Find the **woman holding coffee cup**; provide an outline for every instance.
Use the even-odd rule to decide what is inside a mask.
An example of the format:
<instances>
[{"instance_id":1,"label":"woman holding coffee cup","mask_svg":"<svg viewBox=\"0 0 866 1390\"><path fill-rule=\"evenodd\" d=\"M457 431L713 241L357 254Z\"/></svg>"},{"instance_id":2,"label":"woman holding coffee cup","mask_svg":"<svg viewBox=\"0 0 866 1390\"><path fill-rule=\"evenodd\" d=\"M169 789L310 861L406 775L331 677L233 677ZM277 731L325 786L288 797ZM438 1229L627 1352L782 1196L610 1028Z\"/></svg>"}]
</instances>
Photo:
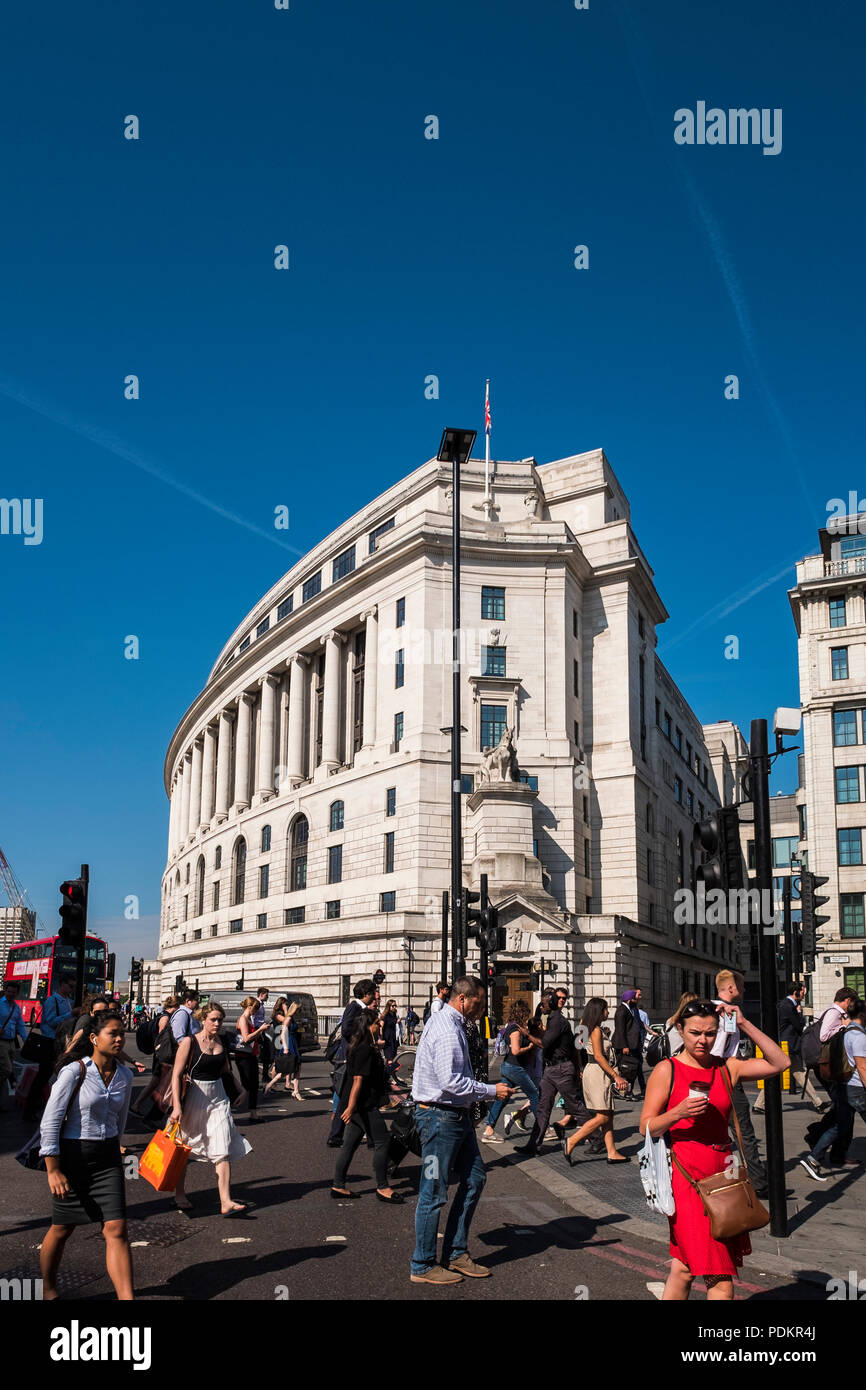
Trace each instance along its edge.
<instances>
[{"instance_id":1,"label":"woman holding coffee cup","mask_svg":"<svg viewBox=\"0 0 866 1390\"><path fill-rule=\"evenodd\" d=\"M679 1025L683 1040L682 1054L656 1066L650 1076L640 1121L640 1134L649 1133L654 1140L667 1134L672 1156L672 1183L676 1212L669 1218L671 1269L662 1299L669 1301L686 1301L695 1276L705 1279L708 1300L733 1300L733 1277L751 1248L748 1233L719 1240L712 1237L710 1221L695 1183L721 1173L738 1177L739 1157L732 1154L728 1125L732 1104L731 1087L742 1079L764 1079L782 1073L789 1061L780 1047L745 1018L736 1004L718 1007L707 1000L695 999L682 1010ZM739 1030L765 1054L759 1059L718 1058L711 1054L720 1024L719 1012L730 1014Z\"/></svg>"}]
</instances>

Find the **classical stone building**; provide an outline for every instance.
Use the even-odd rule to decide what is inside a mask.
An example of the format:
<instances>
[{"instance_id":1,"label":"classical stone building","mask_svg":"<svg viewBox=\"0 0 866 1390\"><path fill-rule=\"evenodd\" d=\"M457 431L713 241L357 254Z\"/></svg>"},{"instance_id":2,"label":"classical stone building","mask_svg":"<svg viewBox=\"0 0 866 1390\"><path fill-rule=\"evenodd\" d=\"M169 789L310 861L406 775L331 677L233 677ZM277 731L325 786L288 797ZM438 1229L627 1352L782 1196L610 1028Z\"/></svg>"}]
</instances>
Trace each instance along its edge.
<instances>
[{"instance_id":1,"label":"classical stone building","mask_svg":"<svg viewBox=\"0 0 866 1390\"><path fill-rule=\"evenodd\" d=\"M417 469L329 535L274 585L230 638L172 738L164 766L170 813L168 860L163 880L160 950L165 987L180 973L216 993L237 983L310 990L323 1010L337 1009L356 978L383 969L383 995L422 1004L440 971L441 896L450 878L451 469L434 460ZM493 465L493 507L483 507L484 464L471 459L462 472L462 541L464 865L468 885L486 871L508 938L498 965L497 1012L527 984L534 960L549 959L577 1002L596 992L611 999L637 982L654 1017L665 1015L684 987L707 991L715 968L734 959L733 933L695 933L673 926L673 892L691 873L693 824L720 800L716 776L700 724L655 653L657 626L668 618L631 525L628 502L603 452L595 451L539 466L531 459ZM520 781L482 776L485 750L502 746L513 735Z\"/></svg>"},{"instance_id":2,"label":"classical stone building","mask_svg":"<svg viewBox=\"0 0 866 1390\"><path fill-rule=\"evenodd\" d=\"M803 720L803 752L798 793L801 866L830 879L819 891L830 899L821 911L829 916L817 954L817 966L811 989L816 1007L824 1007L842 984L864 991L864 943L866 939L866 809L866 513L833 519L835 524L819 531L819 552L797 563L797 584L788 594L798 634L800 691Z\"/></svg>"}]
</instances>

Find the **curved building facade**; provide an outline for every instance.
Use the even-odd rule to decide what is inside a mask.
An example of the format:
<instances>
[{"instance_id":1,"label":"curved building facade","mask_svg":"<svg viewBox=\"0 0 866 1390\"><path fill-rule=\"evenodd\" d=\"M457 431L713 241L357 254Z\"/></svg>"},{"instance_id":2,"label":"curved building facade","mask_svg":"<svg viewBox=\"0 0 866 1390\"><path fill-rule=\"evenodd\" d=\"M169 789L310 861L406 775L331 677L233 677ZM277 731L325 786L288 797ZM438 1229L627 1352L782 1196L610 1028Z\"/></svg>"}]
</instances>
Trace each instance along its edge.
<instances>
[{"instance_id":1,"label":"curved building facade","mask_svg":"<svg viewBox=\"0 0 866 1390\"><path fill-rule=\"evenodd\" d=\"M322 1010L337 1011L357 977L384 970L383 996L422 1005L440 971L441 896L450 879L451 469L431 460L384 493L316 546L269 591L230 637L200 694L182 718L168 746L164 776L170 803L168 859L163 879L160 942L164 985L181 973L213 992L244 985L310 990ZM497 1006L529 985L529 970L543 956L578 998L640 982L657 1011L676 999L690 970L695 984L729 958L728 945L681 941L671 911L695 819L718 802L700 725L655 656L655 626L667 616L630 523L628 503L602 451L539 466L532 459L493 465L492 507L484 503L484 463L472 460L462 469L462 540L464 864L470 886L486 871L507 932L508 948L498 961ZM500 787L477 780L484 749L495 745L507 727L513 730L522 781Z\"/></svg>"}]
</instances>

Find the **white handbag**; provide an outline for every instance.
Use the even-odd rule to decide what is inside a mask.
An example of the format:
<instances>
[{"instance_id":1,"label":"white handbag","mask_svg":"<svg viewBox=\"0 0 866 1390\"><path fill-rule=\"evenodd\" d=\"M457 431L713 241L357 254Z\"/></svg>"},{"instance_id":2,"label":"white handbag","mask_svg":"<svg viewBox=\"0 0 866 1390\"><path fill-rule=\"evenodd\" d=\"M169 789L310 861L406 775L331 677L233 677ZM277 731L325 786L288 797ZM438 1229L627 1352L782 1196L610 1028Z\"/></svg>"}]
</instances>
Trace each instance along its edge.
<instances>
[{"instance_id":1,"label":"white handbag","mask_svg":"<svg viewBox=\"0 0 866 1390\"><path fill-rule=\"evenodd\" d=\"M674 1215L676 1210L672 1190L672 1170L670 1150L664 1137L653 1141L648 1130L639 1160L639 1169L641 1181L646 1195L646 1201L651 1210L670 1217Z\"/></svg>"}]
</instances>

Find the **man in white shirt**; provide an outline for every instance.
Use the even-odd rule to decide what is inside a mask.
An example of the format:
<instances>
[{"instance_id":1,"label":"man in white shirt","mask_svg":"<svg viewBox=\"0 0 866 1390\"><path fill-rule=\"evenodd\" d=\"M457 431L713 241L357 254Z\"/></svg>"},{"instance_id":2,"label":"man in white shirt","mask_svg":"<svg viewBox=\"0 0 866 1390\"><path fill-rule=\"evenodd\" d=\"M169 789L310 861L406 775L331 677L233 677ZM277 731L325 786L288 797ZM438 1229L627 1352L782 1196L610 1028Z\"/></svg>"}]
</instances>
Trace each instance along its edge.
<instances>
[{"instance_id":1,"label":"man in white shirt","mask_svg":"<svg viewBox=\"0 0 866 1390\"><path fill-rule=\"evenodd\" d=\"M833 1106L822 1118L807 1127L804 1138L810 1150L814 1151L820 1140L831 1128L836 1129L836 1138L829 1151L827 1162L830 1167L858 1166L857 1161L846 1159L847 1149L853 1127L853 1115L848 1124L846 1088L830 1081L825 1084ZM819 1035L821 1043L826 1042L848 1023L852 1010L858 1002L856 993L850 986L838 989L832 1003L821 1016ZM845 1133L849 1134L848 1142L844 1142Z\"/></svg>"},{"instance_id":2,"label":"man in white shirt","mask_svg":"<svg viewBox=\"0 0 866 1390\"><path fill-rule=\"evenodd\" d=\"M436 983L436 997L431 1001L430 1010L431 1015L440 1011L445 1005L447 1001L450 988L447 983L441 981Z\"/></svg>"}]
</instances>

